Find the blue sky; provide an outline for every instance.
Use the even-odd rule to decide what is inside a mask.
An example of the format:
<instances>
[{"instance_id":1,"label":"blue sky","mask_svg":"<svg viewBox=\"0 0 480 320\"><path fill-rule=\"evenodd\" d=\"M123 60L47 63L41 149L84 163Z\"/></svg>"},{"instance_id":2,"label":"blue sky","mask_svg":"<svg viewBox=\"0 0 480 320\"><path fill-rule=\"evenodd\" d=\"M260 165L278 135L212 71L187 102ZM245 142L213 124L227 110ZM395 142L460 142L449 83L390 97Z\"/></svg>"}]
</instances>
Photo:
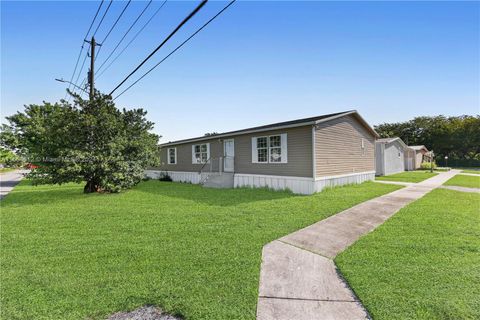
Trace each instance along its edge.
<instances>
[{"instance_id":1,"label":"blue sky","mask_svg":"<svg viewBox=\"0 0 480 320\"><path fill-rule=\"evenodd\" d=\"M148 118L156 123L155 132L163 136L162 141L186 138L214 131L219 132L351 109L356 109L372 124L407 120L420 115L480 114L480 2L275 2L239 1L163 64L116 101L119 107L142 107L148 111ZM22 109L24 104L39 103L44 100L53 102L65 96L65 86L53 78L70 79L81 43L99 3L95 1L10 2L1 1L1 118ZM98 90L109 92L145 57L154 49L182 18L196 6L197 2L177 2L170 0L137 39L97 82ZM224 6L225 2L216 1L209 3L163 48L131 80L137 78ZM105 42L97 61L100 65L147 2L135 1L129 7L111 35ZM96 36L100 42L126 3L115 0ZM162 3L155 0L142 19L127 37L127 42Z\"/></svg>"}]
</instances>

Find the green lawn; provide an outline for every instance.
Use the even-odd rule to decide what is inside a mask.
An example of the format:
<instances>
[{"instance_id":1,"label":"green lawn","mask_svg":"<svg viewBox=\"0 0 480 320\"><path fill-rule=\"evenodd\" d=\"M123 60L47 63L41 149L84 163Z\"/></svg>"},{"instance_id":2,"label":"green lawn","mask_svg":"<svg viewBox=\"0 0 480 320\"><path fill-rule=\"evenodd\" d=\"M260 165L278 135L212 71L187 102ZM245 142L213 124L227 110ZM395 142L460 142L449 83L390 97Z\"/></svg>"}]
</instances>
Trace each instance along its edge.
<instances>
[{"instance_id":1,"label":"green lawn","mask_svg":"<svg viewBox=\"0 0 480 320\"><path fill-rule=\"evenodd\" d=\"M376 180L390 181L403 182L408 182L417 183L437 175L437 173L432 173L429 171L419 170L417 171L411 171L403 172L396 174L385 176L376 177Z\"/></svg>"},{"instance_id":2,"label":"green lawn","mask_svg":"<svg viewBox=\"0 0 480 320\"><path fill-rule=\"evenodd\" d=\"M335 259L341 272L374 319L480 319L480 300L478 295L480 291L480 195L442 189L436 189L419 200L406 207L377 229L360 240Z\"/></svg>"},{"instance_id":3,"label":"green lawn","mask_svg":"<svg viewBox=\"0 0 480 320\"><path fill-rule=\"evenodd\" d=\"M471 169L473 170L463 170L460 172L465 173L476 174L480 175L480 170L475 170Z\"/></svg>"},{"instance_id":4,"label":"green lawn","mask_svg":"<svg viewBox=\"0 0 480 320\"><path fill-rule=\"evenodd\" d=\"M1 311L3 319L104 319L108 314L122 310L130 310L145 304L157 305L172 313L181 314L187 319L255 319L261 252L264 244L366 200L396 190L399 186L377 184L372 182L332 189L310 196L296 196L286 192L274 192L263 189L206 189L196 185L162 182L150 180L125 193L108 195L97 194L83 195L81 185L47 186L33 187L24 181L1 202Z\"/></svg>"},{"instance_id":5,"label":"green lawn","mask_svg":"<svg viewBox=\"0 0 480 320\"><path fill-rule=\"evenodd\" d=\"M9 171L13 171L16 169L12 168L0 168L0 174L2 173L11 172Z\"/></svg>"},{"instance_id":6,"label":"green lawn","mask_svg":"<svg viewBox=\"0 0 480 320\"><path fill-rule=\"evenodd\" d=\"M480 188L480 175L478 176L456 175L443 184L449 186L457 186L473 188Z\"/></svg>"}]
</instances>

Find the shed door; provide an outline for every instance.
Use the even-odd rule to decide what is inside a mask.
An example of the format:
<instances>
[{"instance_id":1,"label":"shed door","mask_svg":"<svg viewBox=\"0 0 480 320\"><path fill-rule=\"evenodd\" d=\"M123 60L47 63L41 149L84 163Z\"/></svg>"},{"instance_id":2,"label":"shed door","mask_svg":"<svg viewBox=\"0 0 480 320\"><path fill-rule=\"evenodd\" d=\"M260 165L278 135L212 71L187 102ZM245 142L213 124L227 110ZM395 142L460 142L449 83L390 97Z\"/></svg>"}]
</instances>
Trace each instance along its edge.
<instances>
[{"instance_id":1,"label":"shed door","mask_svg":"<svg viewBox=\"0 0 480 320\"><path fill-rule=\"evenodd\" d=\"M234 140L232 139L227 139L229 140L224 140L224 171L227 172L234 172Z\"/></svg>"}]
</instances>

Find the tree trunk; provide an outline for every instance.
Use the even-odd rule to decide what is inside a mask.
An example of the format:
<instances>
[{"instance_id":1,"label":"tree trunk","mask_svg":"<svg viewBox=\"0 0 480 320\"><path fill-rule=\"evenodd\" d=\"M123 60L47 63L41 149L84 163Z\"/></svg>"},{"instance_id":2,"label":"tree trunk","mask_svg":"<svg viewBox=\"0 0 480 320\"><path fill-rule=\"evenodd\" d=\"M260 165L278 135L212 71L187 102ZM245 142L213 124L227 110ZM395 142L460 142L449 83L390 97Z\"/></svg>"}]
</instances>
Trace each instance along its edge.
<instances>
[{"instance_id":1,"label":"tree trunk","mask_svg":"<svg viewBox=\"0 0 480 320\"><path fill-rule=\"evenodd\" d=\"M98 192L99 188L99 187L97 182L93 180L89 180L85 186L84 189L84 193L91 193Z\"/></svg>"}]
</instances>

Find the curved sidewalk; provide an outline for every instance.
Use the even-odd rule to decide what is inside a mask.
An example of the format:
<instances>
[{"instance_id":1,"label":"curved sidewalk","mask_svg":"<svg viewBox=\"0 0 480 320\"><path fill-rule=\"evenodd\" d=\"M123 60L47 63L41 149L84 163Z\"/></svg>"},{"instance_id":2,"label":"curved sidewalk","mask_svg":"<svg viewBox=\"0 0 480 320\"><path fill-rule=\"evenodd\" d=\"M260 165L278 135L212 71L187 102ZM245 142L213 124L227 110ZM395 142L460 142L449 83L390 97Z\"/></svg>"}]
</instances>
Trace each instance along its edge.
<instances>
[{"instance_id":1,"label":"curved sidewalk","mask_svg":"<svg viewBox=\"0 0 480 320\"><path fill-rule=\"evenodd\" d=\"M420 198L432 190L440 186L460 171L452 170L437 175L424 181L362 203L335 215L267 244L263 249L257 310L257 320L298 320L331 319L340 320L369 319L366 311L337 271L333 258L352 244L365 234L373 230L406 205Z\"/></svg>"}]
</instances>

